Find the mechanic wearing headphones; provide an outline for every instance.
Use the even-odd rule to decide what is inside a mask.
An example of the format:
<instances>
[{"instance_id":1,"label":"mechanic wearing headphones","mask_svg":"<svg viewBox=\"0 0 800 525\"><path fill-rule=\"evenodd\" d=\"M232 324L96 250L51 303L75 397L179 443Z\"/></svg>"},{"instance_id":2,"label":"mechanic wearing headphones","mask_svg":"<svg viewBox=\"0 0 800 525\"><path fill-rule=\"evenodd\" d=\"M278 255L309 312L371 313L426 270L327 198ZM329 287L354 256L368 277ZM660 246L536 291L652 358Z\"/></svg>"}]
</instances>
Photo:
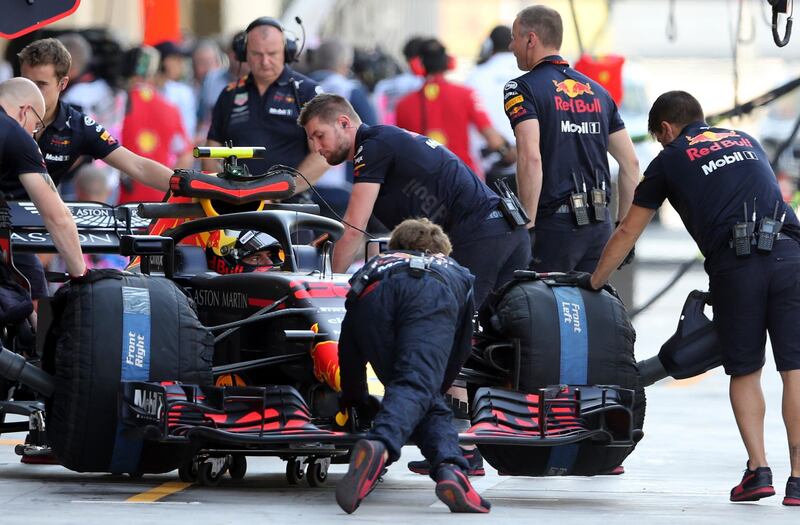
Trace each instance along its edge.
<instances>
[{"instance_id":1,"label":"mechanic wearing headphones","mask_svg":"<svg viewBox=\"0 0 800 525\"><path fill-rule=\"evenodd\" d=\"M775 494L765 452L764 435L765 404L760 382L768 331L777 367L783 381L783 416L788 435L791 469L783 504L800 506L800 224L792 209L785 204L767 155L755 139L739 131L709 127L704 121L703 111L698 101L685 91L671 91L659 96L649 112L648 129L665 148L650 164L636 190L630 210L608 243L593 275L578 275L580 286L595 290L606 282L666 198L675 208L705 257L705 269L709 276L714 312L713 321L720 339L725 371L731 376L730 397L733 410L748 456L746 470L741 482L731 490L730 501L753 501Z\"/></svg>"},{"instance_id":2,"label":"mechanic wearing headphones","mask_svg":"<svg viewBox=\"0 0 800 525\"><path fill-rule=\"evenodd\" d=\"M336 485L336 502L348 513L353 513L375 486L385 466L399 459L402 448L411 438L432 465L430 476L436 483L436 495L454 512L489 513L490 505L472 487L466 475L468 465L459 448L451 411L442 395L458 373L471 350L473 302L472 297L472 275L448 256L451 250L450 242L440 227L426 219L408 219L394 229L389 244L390 252L374 257L351 278L339 346L343 407L354 406L368 413L370 404L366 381L366 364L370 363L386 389L382 404L373 419L372 428L365 439L358 441L353 448L348 472Z\"/></svg>"},{"instance_id":3,"label":"mechanic wearing headphones","mask_svg":"<svg viewBox=\"0 0 800 525\"><path fill-rule=\"evenodd\" d=\"M281 164L296 168L313 184L329 168L322 158L310 152L304 130L297 125L297 117L303 105L321 91L317 83L292 69L288 64L295 60L298 53L296 40L287 37L281 24L273 18L261 17L250 23L242 36L234 41L234 52L238 61L248 63L250 74L230 84L220 94L212 112L212 120L208 135L207 146L218 146L230 140L234 146L264 146L268 149L264 159L243 160L252 174L263 174L273 165ZM206 159L202 168L209 171L221 171L218 160ZM296 183L298 193L308 188L306 182L298 179Z\"/></svg>"},{"instance_id":4,"label":"mechanic wearing headphones","mask_svg":"<svg viewBox=\"0 0 800 525\"><path fill-rule=\"evenodd\" d=\"M35 135L52 181L57 185L70 174L81 156L87 155L96 159L102 159L110 165L140 181L163 192L168 188L172 170L158 163L135 154L120 145L103 126L68 104L61 102L59 98L69 81L68 73L71 62L70 54L60 41L50 38L32 42L19 53L22 76L32 81L39 89L45 100L46 111L41 114L42 124ZM30 281L33 300L49 295L42 265L35 254L17 252L14 256L15 264ZM29 195L21 179L8 173L6 166L11 164L2 163L2 177L0 181L0 189L9 200L27 199Z\"/></svg>"},{"instance_id":5,"label":"mechanic wearing headphones","mask_svg":"<svg viewBox=\"0 0 800 525\"><path fill-rule=\"evenodd\" d=\"M507 83L504 88L504 108L515 134L517 154L517 185L521 201L531 219L529 227L533 254L533 269L539 271L592 271L613 229L607 205L611 190L607 151L616 159L620 167L618 180L619 194L618 218L623 218L627 212L639 177L638 161L630 138L619 115L614 101L602 86L571 68L559 54L563 35L562 21L558 12L546 6L533 6L520 11L513 24L510 48L516 58L518 67L527 73Z\"/></svg>"}]
</instances>

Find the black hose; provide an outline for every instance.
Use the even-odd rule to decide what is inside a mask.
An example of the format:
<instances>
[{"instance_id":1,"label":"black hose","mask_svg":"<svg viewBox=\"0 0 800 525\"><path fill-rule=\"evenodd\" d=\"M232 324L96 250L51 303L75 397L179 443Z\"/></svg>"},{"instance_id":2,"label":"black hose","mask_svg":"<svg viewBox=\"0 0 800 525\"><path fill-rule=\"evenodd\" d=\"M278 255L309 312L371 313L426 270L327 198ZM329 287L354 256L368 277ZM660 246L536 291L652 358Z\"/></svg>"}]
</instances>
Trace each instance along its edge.
<instances>
[{"instance_id":1,"label":"black hose","mask_svg":"<svg viewBox=\"0 0 800 525\"><path fill-rule=\"evenodd\" d=\"M55 388L55 383L52 376L34 365L27 362L24 357L13 352L3 347L0 353L0 376L4 377L10 381L22 383L37 392L47 397L51 396Z\"/></svg>"}]
</instances>

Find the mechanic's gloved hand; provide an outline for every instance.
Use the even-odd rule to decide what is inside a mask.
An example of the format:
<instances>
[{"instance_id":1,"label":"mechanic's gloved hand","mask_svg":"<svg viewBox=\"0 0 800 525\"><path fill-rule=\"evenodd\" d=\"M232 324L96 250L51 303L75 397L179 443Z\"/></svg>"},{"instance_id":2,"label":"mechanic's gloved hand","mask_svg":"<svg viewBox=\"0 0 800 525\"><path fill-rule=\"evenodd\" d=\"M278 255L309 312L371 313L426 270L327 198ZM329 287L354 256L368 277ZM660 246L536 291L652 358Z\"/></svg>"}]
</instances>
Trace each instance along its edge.
<instances>
[{"instance_id":1,"label":"mechanic's gloved hand","mask_svg":"<svg viewBox=\"0 0 800 525\"><path fill-rule=\"evenodd\" d=\"M78 276L74 276L68 273L68 282L73 283L80 284L86 282L91 282L91 271L87 266L83 272L84 273Z\"/></svg>"},{"instance_id":2,"label":"mechanic's gloved hand","mask_svg":"<svg viewBox=\"0 0 800 525\"><path fill-rule=\"evenodd\" d=\"M619 270L623 268L625 266L633 262L635 255L635 245L634 245L629 252L625 258L618 267L617 269Z\"/></svg>"},{"instance_id":3,"label":"mechanic's gloved hand","mask_svg":"<svg viewBox=\"0 0 800 525\"><path fill-rule=\"evenodd\" d=\"M599 291L591 286L591 278L592 274L585 272L571 271L566 274L569 279L574 280L576 286L591 291Z\"/></svg>"},{"instance_id":4,"label":"mechanic's gloved hand","mask_svg":"<svg viewBox=\"0 0 800 525\"><path fill-rule=\"evenodd\" d=\"M365 400L353 407L355 409L358 420L362 424L368 423L371 424L381 408L381 401L373 395L367 395Z\"/></svg>"}]
</instances>

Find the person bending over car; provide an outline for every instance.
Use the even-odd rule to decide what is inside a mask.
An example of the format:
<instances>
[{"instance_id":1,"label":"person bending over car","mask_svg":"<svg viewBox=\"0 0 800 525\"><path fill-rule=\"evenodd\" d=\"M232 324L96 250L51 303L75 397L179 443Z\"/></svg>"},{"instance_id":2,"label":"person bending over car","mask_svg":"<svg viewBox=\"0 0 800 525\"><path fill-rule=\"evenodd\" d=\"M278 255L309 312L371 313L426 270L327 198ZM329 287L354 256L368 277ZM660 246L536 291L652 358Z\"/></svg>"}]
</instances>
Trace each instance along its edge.
<instances>
[{"instance_id":1,"label":"person bending over car","mask_svg":"<svg viewBox=\"0 0 800 525\"><path fill-rule=\"evenodd\" d=\"M775 494L764 445L765 403L760 381L765 359L766 334L770 337L776 365L783 382L783 417L787 432L791 473L786 485L783 505L800 506L800 293L800 222L791 208L785 203L767 155L755 139L741 131L712 127L705 122L702 107L694 97L684 91L671 91L660 95L649 112L648 130L665 149L650 163L636 190L630 210L609 241L593 274L580 275L581 286L595 290L603 285L631 248L664 200L669 200L703 253L714 307L713 322L720 339L723 367L730 378L730 398L735 418L748 455L744 477L730 492L730 501L754 501Z\"/></svg>"},{"instance_id":2,"label":"person bending over car","mask_svg":"<svg viewBox=\"0 0 800 525\"><path fill-rule=\"evenodd\" d=\"M454 512L488 513L491 505L473 489L467 477L468 463L461 452L451 410L443 396L471 351L473 301L472 296L473 276L450 257L451 243L441 228L426 219L409 219L396 226L389 243L390 251L373 258L351 278L339 346L343 408L354 406L363 413L369 411L370 401L366 380L366 364L370 363L385 388L383 402L365 439L358 441L353 448L348 472L336 487L337 504L348 513L353 513L375 486L385 466L398 460L403 446L412 438L431 465L430 475L436 483L436 495Z\"/></svg>"}]
</instances>

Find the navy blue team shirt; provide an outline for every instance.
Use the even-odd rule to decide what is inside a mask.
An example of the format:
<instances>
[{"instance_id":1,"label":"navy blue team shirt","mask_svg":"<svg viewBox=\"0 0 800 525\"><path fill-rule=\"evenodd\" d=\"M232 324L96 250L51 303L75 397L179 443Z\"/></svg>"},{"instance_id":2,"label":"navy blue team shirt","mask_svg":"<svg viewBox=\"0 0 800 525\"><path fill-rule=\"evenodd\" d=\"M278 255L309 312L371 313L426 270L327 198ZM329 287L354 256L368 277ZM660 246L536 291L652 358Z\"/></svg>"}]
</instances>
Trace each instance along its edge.
<instances>
[{"instance_id":1,"label":"navy blue team shirt","mask_svg":"<svg viewBox=\"0 0 800 525\"><path fill-rule=\"evenodd\" d=\"M0 165L2 165L2 176L0 182L4 182L8 179L12 179L20 186L18 176L25 173L47 173L46 166L39 148L33 138L13 119L0 106Z\"/></svg>"},{"instance_id":2,"label":"navy blue team shirt","mask_svg":"<svg viewBox=\"0 0 800 525\"><path fill-rule=\"evenodd\" d=\"M439 143L425 136L416 134L394 126L369 126L362 124L357 131L355 142L354 169L354 183L372 182L382 185L372 212L390 230L406 219L424 217L441 226L455 243L468 239L471 232L489 217L498 207L499 197L493 192L455 155Z\"/></svg>"},{"instance_id":3,"label":"navy blue team shirt","mask_svg":"<svg viewBox=\"0 0 800 525\"><path fill-rule=\"evenodd\" d=\"M60 102L56 118L44 131L38 141L48 172L57 186L81 156L88 155L96 159L103 159L120 146L116 139L100 124L71 105ZM0 189L8 199L27 199L27 194L16 177L5 176L0 179ZM6 172L4 163L3 172Z\"/></svg>"},{"instance_id":4,"label":"navy blue team shirt","mask_svg":"<svg viewBox=\"0 0 800 525\"><path fill-rule=\"evenodd\" d=\"M745 220L744 205L747 204L747 220L751 221L755 199L756 222L766 215L772 217L777 202L778 206L777 219L786 213L782 232L796 239L800 239L800 225L792 209L784 203L779 186L766 154L760 144L751 136L741 131L712 127L700 121L687 125L676 139L665 147L648 167L634 194L633 205L656 210L667 199L679 214L685 226L707 259L728 248L734 224Z\"/></svg>"},{"instance_id":5,"label":"navy blue team shirt","mask_svg":"<svg viewBox=\"0 0 800 525\"><path fill-rule=\"evenodd\" d=\"M587 192L605 182L606 195L610 199L611 185L607 153L609 135L624 128L616 103L605 89L595 81L571 68L559 55L545 57L534 69L504 85L504 109L513 129L524 120L538 119L540 128L540 150L542 159L543 177L537 217L551 215L561 205L567 203L570 194L576 191L573 172L579 185L586 184Z\"/></svg>"},{"instance_id":6,"label":"navy blue team shirt","mask_svg":"<svg viewBox=\"0 0 800 525\"><path fill-rule=\"evenodd\" d=\"M285 65L282 72L261 97L251 74L230 84L222 91L212 111L212 119L207 138L222 144L230 140L234 146L266 146L265 159L249 159L242 161L252 174L262 174L277 163L296 168L309 153L308 141L303 128L297 124L300 108L322 90L317 83Z\"/></svg>"}]
</instances>

